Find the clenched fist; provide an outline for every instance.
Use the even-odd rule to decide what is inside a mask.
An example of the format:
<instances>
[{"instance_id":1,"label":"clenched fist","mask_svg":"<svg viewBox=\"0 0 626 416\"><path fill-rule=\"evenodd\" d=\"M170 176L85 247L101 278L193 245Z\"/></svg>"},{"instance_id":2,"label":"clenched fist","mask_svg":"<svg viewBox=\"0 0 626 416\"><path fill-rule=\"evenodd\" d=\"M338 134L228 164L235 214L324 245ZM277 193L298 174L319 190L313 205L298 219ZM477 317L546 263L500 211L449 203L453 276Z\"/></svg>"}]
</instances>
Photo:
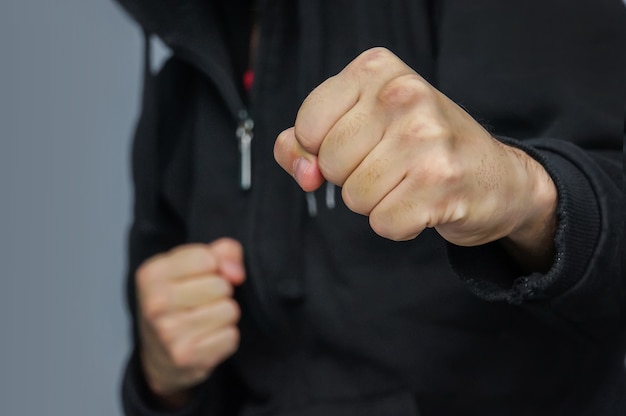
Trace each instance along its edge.
<instances>
[{"instance_id":1,"label":"clenched fist","mask_svg":"<svg viewBox=\"0 0 626 416\"><path fill-rule=\"evenodd\" d=\"M315 190L325 180L343 187L342 198L349 209L369 217L371 228L381 236L395 240L413 239L427 227L434 227L446 240L459 245L479 245L506 237L516 248L534 257L550 257L556 205L556 189L551 179L540 164L518 149L502 144L461 108L432 86L391 52L381 47L365 51L337 75L326 80L307 97L300 108L294 126L279 135L274 150L275 159L307 191Z\"/></svg>"},{"instance_id":2,"label":"clenched fist","mask_svg":"<svg viewBox=\"0 0 626 416\"><path fill-rule=\"evenodd\" d=\"M209 244L193 244L182 246L147 260L136 272L141 344L141 361L148 385L166 404L175 405L184 401L186 390L207 378L215 367L236 351L239 343L239 332L237 325L240 314L239 307L232 297L234 286L241 284L245 277L242 256L242 246L232 239L221 239Z\"/></svg>"}]
</instances>

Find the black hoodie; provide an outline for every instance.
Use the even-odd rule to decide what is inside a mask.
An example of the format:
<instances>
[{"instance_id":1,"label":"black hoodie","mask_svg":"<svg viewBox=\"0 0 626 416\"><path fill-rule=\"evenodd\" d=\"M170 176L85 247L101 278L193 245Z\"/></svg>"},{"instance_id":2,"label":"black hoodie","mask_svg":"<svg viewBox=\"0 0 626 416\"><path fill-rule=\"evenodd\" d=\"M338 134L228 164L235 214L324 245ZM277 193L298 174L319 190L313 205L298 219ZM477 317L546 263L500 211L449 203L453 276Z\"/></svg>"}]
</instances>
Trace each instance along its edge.
<instances>
[{"instance_id":1,"label":"black hoodie","mask_svg":"<svg viewBox=\"0 0 626 416\"><path fill-rule=\"evenodd\" d=\"M174 54L157 76L146 71L143 107L134 142L135 218L130 232L128 293L131 315L135 312L133 271L147 257L183 243L230 236L243 242L248 279L236 295L242 307L240 350L195 390L189 406L174 413L157 408L143 380L136 351L129 361L122 385L124 409L127 415L400 415L533 415L626 415L625 335L626 285L622 265L624 257L623 157L626 62L626 9L620 0L544 0L540 1L462 0L268 0L260 2L260 36L253 91L245 95L240 77L246 67L251 18L247 2L196 0L118 0L149 34L161 37ZM276 134L293 124L299 104L309 91L372 46L386 46L490 129L496 137L527 152L544 166L559 190L555 261L548 273L524 275L495 243L472 248L453 247L429 229L410 242L391 242L375 235L364 218L346 209L334 187L323 188L307 198L273 160L272 150ZM240 150L236 130L252 119L252 187L240 188ZM139 339L133 326L135 350Z\"/></svg>"}]
</instances>

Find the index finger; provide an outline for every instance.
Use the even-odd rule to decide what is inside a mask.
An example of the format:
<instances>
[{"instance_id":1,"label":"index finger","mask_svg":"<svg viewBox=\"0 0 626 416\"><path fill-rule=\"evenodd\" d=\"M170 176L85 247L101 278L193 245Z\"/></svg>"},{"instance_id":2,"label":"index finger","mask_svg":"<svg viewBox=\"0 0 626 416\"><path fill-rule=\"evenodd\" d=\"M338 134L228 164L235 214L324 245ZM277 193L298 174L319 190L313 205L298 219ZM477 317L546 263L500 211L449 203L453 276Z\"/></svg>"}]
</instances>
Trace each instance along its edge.
<instances>
[{"instance_id":1,"label":"index finger","mask_svg":"<svg viewBox=\"0 0 626 416\"><path fill-rule=\"evenodd\" d=\"M274 156L279 165L286 171L294 177L303 190L308 192L313 191L321 186L325 180L320 171L316 156L306 151L299 143L296 139L293 127L282 132L278 137L275 143L274 150Z\"/></svg>"}]
</instances>

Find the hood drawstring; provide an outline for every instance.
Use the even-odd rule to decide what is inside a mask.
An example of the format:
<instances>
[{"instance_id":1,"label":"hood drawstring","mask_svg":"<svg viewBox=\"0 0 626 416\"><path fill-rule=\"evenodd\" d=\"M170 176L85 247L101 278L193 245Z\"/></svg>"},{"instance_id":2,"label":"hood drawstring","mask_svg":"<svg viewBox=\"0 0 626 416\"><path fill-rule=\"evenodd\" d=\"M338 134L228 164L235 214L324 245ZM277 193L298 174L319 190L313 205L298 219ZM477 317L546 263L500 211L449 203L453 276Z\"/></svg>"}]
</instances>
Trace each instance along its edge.
<instances>
[{"instance_id":1,"label":"hood drawstring","mask_svg":"<svg viewBox=\"0 0 626 416\"><path fill-rule=\"evenodd\" d=\"M313 192L307 192L306 195L306 199L308 211L310 217L316 217L318 212L317 207L317 202L314 190Z\"/></svg>"},{"instance_id":2,"label":"hood drawstring","mask_svg":"<svg viewBox=\"0 0 626 416\"><path fill-rule=\"evenodd\" d=\"M336 186L333 184L327 181L326 186L326 205L329 210L330 210L334 209L336 205L335 194L335 190Z\"/></svg>"},{"instance_id":3,"label":"hood drawstring","mask_svg":"<svg viewBox=\"0 0 626 416\"><path fill-rule=\"evenodd\" d=\"M326 182L326 187L325 200L327 209L331 210L336 207L336 203L335 192L336 186L330 182ZM316 217L318 212L317 204L317 200L315 192L306 192L306 199L309 217Z\"/></svg>"}]
</instances>

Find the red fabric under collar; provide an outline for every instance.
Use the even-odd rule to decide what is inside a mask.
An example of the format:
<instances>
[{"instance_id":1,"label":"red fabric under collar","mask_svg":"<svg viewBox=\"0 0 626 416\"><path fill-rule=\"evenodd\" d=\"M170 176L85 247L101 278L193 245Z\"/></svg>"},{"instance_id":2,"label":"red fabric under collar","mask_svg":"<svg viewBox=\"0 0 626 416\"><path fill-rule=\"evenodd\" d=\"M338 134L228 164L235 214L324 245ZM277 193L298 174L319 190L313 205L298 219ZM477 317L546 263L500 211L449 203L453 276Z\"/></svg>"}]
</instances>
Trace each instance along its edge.
<instances>
[{"instance_id":1,"label":"red fabric under collar","mask_svg":"<svg viewBox=\"0 0 626 416\"><path fill-rule=\"evenodd\" d=\"M246 92L250 92L254 82L254 71L250 69L244 73L243 78L243 83L244 89Z\"/></svg>"}]
</instances>

